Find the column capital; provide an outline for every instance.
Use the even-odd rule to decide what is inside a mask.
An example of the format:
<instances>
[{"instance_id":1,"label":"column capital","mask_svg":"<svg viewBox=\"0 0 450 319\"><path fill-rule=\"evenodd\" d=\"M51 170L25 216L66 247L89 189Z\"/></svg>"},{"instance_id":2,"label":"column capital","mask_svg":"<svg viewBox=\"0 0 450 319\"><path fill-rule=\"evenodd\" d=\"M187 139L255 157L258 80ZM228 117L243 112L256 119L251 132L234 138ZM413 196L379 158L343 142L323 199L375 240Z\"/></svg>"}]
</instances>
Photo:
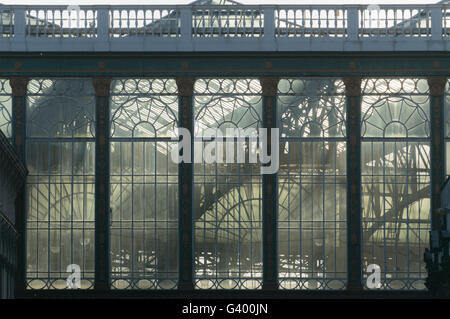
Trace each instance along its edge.
<instances>
[{"instance_id":1,"label":"column capital","mask_svg":"<svg viewBox=\"0 0 450 319\"><path fill-rule=\"evenodd\" d=\"M345 95L349 97L353 97L360 96L361 94L361 81L362 81L361 77L355 76L350 76L342 78L345 85Z\"/></svg>"},{"instance_id":2,"label":"column capital","mask_svg":"<svg viewBox=\"0 0 450 319\"><path fill-rule=\"evenodd\" d=\"M95 91L96 96L106 97L110 95L110 88L112 79L108 77L94 77L93 80L93 84Z\"/></svg>"},{"instance_id":3,"label":"column capital","mask_svg":"<svg viewBox=\"0 0 450 319\"><path fill-rule=\"evenodd\" d=\"M431 97L432 96L440 96L444 95L445 89L446 84L447 80L445 76L429 76L427 80L428 80L428 83Z\"/></svg>"},{"instance_id":4,"label":"column capital","mask_svg":"<svg viewBox=\"0 0 450 319\"><path fill-rule=\"evenodd\" d=\"M279 79L278 77L260 77L260 81L262 88L262 95L265 96L276 96L278 87Z\"/></svg>"},{"instance_id":5,"label":"column capital","mask_svg":"<svg viewBox=\"0 0 450 319\"><path fill-rule=\"evenodd\" d=\"M184 76L182 77L178 77L176 78L176 82L178 89L179 95L182 96L192 96L194 91L195 77Z\"/></svg>"},{"instance_id":6,"label":"column capital","mask_svg":"<svg viewBox=\"0 0 450 319\"><path fill-rule=\"evenodd\" d=\"M15 96L26 96L27 92L27 87L29 79L28 77L10 77L9 80L12 91L12 95Z\"/></svg>"}]
</instances>

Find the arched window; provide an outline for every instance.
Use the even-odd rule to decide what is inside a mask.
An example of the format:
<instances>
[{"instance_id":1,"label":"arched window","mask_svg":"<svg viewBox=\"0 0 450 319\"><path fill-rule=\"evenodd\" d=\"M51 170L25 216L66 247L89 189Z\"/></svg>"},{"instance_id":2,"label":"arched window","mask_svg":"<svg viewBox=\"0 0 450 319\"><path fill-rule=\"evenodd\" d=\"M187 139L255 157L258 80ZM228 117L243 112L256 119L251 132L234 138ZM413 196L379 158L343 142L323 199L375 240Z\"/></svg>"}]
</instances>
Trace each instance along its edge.
<instances>
[{"instance_id":1,"label":"arched window","mask_svg":"<svg viewBox=\"0 0 450 319\"><path fill-rule=\"evenodd\" d=\"M81 288L92 288L94 276L94 199L95 123L95 96L91 79L31 79L28 85L27 104L27 148L26 161L29 174L27 181L27 277L28 289L67 289L66 280L68 276L67 267L72 264L79 265L81 272Z\"/></svg>"},{"instance_id":2,"label":"arched window","mask_svg":"<svg viewBox=\"0 0 450 319\"><path fill-rule=\"evenodd\" d=\"M171 160L170 152L175 143L170 140L175 137L178 119L178 106L177 87L174 79L117 79L113 80L111 88L110 184L111 234L111 276L113 289L172 289L177 287L178 275L178 165Z\"/></svg>"},{"instance_id":3,"label":"arched window","mask_svg":"<svg viewBox=\"0 0 450 319\"><path fill-rule=\"evenodd\" d=\"M283 79L279 82L277 104L280 133L280 169L278 175L279 206L278 211L278 259L280 289L345 289L347 273L346 262L346 135L344 84L341 80L330 78L298 78L296 79Z\"/></svg>"},{"instance_id":4,"label":"arched window","mask_svg":"<svg viewBox=\"0 0 450 319\"><path fill-rule=\"evenodd\" d=\"M383 78L385 79L365 79L362 84L362 109L361 116L362 124L362 214L363 270L373 263L381 268L381 283L380 289L424 289L424 280L427 276L423 259L424 249L428 247L430 223L430 150L429 91L427 81L423 79Z\"/></svg>"},{"instance_id":5,"label":"arched window","mask_svg":"<svg viewBox=\"0 0 450 319\"><path fill-rule=\"evenodd\" d=\"M194 190L195 273L195 287L201 289L261 289L262 279L262 181L259 162L249 163L249 153L254 152L254 144L244 137L230 134L228 129L257 129L261 127L261 110L262 106L261 87L259 81L254 79L200 79L195 82L194 93L195 137ZM223 144L215 144L216 150L214 154L216 161L209 163L205 161L203 149L207 149L207 145L218 141L201 139L207 128L219 130L226 140ZM241 154L245 154L246 163L239 163L238 152L241 144L243 148ZM227 154L234 159L230 162L226 158ZM233 156L230 156L229 149L234 149ZM218 156L223 149L223 158Z\"/></svg>"}]
</instances>

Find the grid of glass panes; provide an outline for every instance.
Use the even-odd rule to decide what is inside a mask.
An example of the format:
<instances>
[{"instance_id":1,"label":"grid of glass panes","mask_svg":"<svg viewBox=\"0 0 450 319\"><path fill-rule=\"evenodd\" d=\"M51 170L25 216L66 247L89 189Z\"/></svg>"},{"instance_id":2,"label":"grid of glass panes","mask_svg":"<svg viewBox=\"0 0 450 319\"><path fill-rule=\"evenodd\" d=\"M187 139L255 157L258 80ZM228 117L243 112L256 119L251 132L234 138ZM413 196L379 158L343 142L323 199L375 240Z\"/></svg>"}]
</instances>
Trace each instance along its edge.
<instances>
[{"instance_id":1,"label":"grid of glass panes","mask_svg":"<svg viewBox=\"0 0 450 319\"><path fill-rule=\"evenodd\" d=\"M28 289L64 289L68 288L66 280L73 271L79 267L81 278L80 289L92 288L94 275L94 213L95 145L95 95L91 79L31 79L28 85L27 104L27 147L26 162L29 173L27 184L27 278Z\"/></svg>"},{"instance_id":2,"label":"grid of glass panes","mask_svg":"<svg viewBox=\"0 0 450 319\"><path fill-rule=\"evenodd\" d=\"M362 231L364 284L367 289L368 266L373 265L380 270L382 281L378 284L373 281L374 287L382 289L425 289L424 280L427 276L423 259L424 249L428 247L430 224L430 152L429 89L426 79L406 78L380 78L376 79L364 79L362 85L362 171Z\"/></svg>"},{"instance_id":3,"label":"grid of glass panes","mask_svg":"<svg viewBox=\"0 0 450 319\"><path fill-rule=\"evenodd\" d=\"M277 107L280 132L280 166L278 177L279 206L278 211L278 264L280 289L344 289L346 284L346 181L346 135L344 86L342 80L331 78L298 78L280 80L278 87Z\"/></svg>"},{"instance_id":4,"label":"grid of glass panes","mask_svg":"<svg viewBox=\"0 0 450 319\"><path fill-rule=\"evenodd\" d=\"M445 130L444 134L445 138L446 158L445 166L446 176L450 176L450 78L447 82L445 92L445 106L444 110L445 118Z\"/></svg>"},{"instance_id":5,"label":"grid of glass panes","mask_svg":"<svg viewBox=\"0 0 450 319\"><path fill-rule=\"evenodd\" d=\"M8 79L0 79L0 129L7 138L10 139L12 138L12 129L11 125L12 113L12 94L10 85Z\"/></svg>"},{"instance_id":6,"label":"grid of glass panes","mask_svg":"<svg viewBox=\"0 0 450 319\"><path fill-rule=\"evenodd\" d=\"M261 114L262 108L261 87L259 81L254 79L200 79L195 82L194 93L194 139L194 198L195 266L195 288L200 289L261 289L262 279L262 177L260 171L260 160L250 163L250 154L255 154L256 148L253 138L245 138L243 134L233 134L230 129L256 130L261 127ZM220 132L224 139L224 144L219 144L218 133L215 139L201 138L208 133L207 128ZM205 154L209 154L212 161L208 160ZM245 160L240 156L245 154ZM250 136L257 137L250 132Z\"/></svg>"},{"instance_id":7,"label":"grid of glass panes","mask_svg":"<svg viewBox=\"0 0 450 319\"><path fill-rule=\"evenodd\" d=\"M111 245L111 276L113 289L172 289L177 287L178 275L178 164L172 161L170 153L176 142L170 140L176 136L178 109L177 83L172 79L142 79L115 79L112 84L110 101L111 113L110 173Z\"/></svg>"}]
</instances>

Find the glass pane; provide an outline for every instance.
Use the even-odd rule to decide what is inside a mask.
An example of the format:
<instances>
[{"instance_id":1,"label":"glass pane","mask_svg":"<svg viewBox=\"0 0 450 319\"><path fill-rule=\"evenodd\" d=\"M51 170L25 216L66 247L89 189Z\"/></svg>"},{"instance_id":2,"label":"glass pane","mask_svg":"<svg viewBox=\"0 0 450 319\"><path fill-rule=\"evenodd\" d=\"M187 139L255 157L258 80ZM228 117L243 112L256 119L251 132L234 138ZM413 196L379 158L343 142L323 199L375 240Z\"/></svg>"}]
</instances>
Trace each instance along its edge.
<instances>
[{"instance_id":1,"label":"glass pane","mask_svg":"<svg viewBox=\"0 0 450 319\"><path fill-rule=\"evenodd\" d=\"M428 89L425 79L368 79L363 82L364 91L362 117L362 201L363 271L371 264L377 264L381 270L381 289L407 290L424 289L424 280L427 276L423 257L424 249L428 247L430 226L430 177L429 106ZM396 140L378 140L370 137L396 137ZM364 278L368 277L365 271Z\"/></svg>"},{"instance_id":2,"label":"glass pane","mask_svg":"<svg viewBox=\"0 0 450 319\"><path fill-rule=\"evenodd\" d=\"M278 176L279 203L278 220L278 255L280 289L345 289L347 278L346 257L347 243L346 220L346 143L344 138L346 134L345 119L345 100L342 81L335 79L304 79L281 79L278 89L278 114L281 128L280 153L280 168Z\"/></svg>"},{"instance_id":3,"label":"glass pane","mask_svg":"<svg viewBox=\"0 0 450 319\"><path fill-rule=\"evenodd\" d=\"M11 138L12 136L11 118L12 118L12 94L10 85L9 80L5 79L0 79L0 129L7 138Z\"/></svg>"},{"instance_id":4,"label":"glass pane","mask_svg":"<svg viewBox=\"0 0 450 319\"><path fill-rule=\"evenodd\" d=\"M79 265L81 272L81 289L93 288L94 268L95 190L95 145L94 140L95 96L91 79L31 79L28 85L27 100L27 167L29 171L27 182L27 274L28 289L66 289L68 276L67 267L73 264Z\"/></svg>"},{"instance_id":5,"label":"glass pane","mask_svg":"<svg viewBox=\"0 0 450 319\"><path fill-rule=\"evenodd\" d=\"M363 218L363 269L367 269L368 264L377 264L381 269L381 289L425 289L424 280L427 276L423 257L424 249L428 247L430 226L430 148L428 143L405 142L364 142L362 146L363 156L362 160Z\"/></svg>"},{"instance_id":6,"label":"glass pane","mask_svg":"<svg viewBox=\"0 0 450 319\"><path fill-rule=\"evenodd\" d=\"M28 287L34 289L66 289L68 276L67 267L73 263L81 267L81 289L92 288L94 273L94 222L95 218L94 195L94 164L95 148L93 142L34 142L29 139L27 151L27 165L29 169L29 174L27 183L27 271Z\"/></svg>"},{"instance_id":7,"label":"glass pane","mask_svg":"<svg viewBox=\"0 0 450 319\"><path fill-rule=\"evenodd\" d=\"M205 163L201 151L211 142L202 142L201 136L206 128L219 128L225 137L227 128L239 128L244 129L261 127L261 89L259 81L250 79L204 79L196 81L194 102L195 118L195 131L198 138L195 146L195 157L200 160L194 164L194 220L195 242L195 285L197 289L261 289L262 279L262 179L260 173L260 162L252 163L217 163L217 157L214 163ZM247 159L252 143L242 137L234 142L226 140L223 144L223 155L231 148L235 149L235 142L240 143ZM216 156L219 147L216 143Z\"/></svg>"},{"instance_id":8,"label":"glass pane","mask_svg":"<svg viewBox=\"0 0 450 319\"><path fill-rule=\"evenodd\" d=\"M429 137L430 133L429 112L429 104L428 85L426 80L420 79L367 79L362 82L363 91L362 106L362 137L397 137L401 138L410 137Z\"/></svg>"},{"instance_id":9,"label":"glass pane","mask_svg":"<svg viewBox=\"0 0 450 319\"><path fill-rule=\"evenodd\" d=\"M282 137L344 137L346 133L345 130L345 105L344 86L342 80L332 79L283 79L279 81L278 92L278 108L281 132L280 133Z\"/></svg>"},{"instance_id":10,"label":"glass pane","mask_svg":"<svg viewBox=\"0 0 450 319\"><path fill-rule=\"evenodd\" d=\"M112 85L111 106L111 137L174 137L177 125L178 105L177 87L174 79L118 79L113 81Z\"/></svg>"},{"instance_id":11,"label":"glass pane","mask_svg":"<svg viewBox=\"0 0 450 319\"><path fill-rule=\"evenodd\" d=\"M91 79L31 79L28 85L27 102L27 136L37 138L64 137L62 138L93 137L95 133L94 118L95 120L95 95Z\"/></svg>"},{"instance_id":12,"label":"glass pane","mask_svg":"<svg viewBox=\"0 0 450 319\"><path fill-rule=\"evenodd\" d=\"M176 287L178 274L178 168L163 151L174 146L174 143L164 142L111 142L111 247L112 287L118 289L171 289Z\"/></svg>"},{"instance_id":13,"label":"glass pane","mask_svg":"<svg viewBox=\"0 0 450 319\"><path fill-rule=\"evenodd\" d=\"M195 127L195 136L202 136L204 132L207 128L212 128L219 129L225 136L227 128L235 128L246 129L251 128L258 129L261 125L261 113L262 109L261 88L259 81L254 79L200 79L196 81L194 89L195 94L194 99Z\"/></svg>"},{"instance_id":14,"label":"glass pane","mask_svg":"<svg viewBox=\"0 0 450 319\"><path fill-rule=\"evenodd\" d=\"M112 288L117 289L173 289L177 287L178 275L178 165L171 160L170 152L176 144L166 140L174 136L177 125L178 107L177 87L174 79L115 79L112 84L111 105L110 185L111 225L111 266Z\"/></svg>"}]
</instances>

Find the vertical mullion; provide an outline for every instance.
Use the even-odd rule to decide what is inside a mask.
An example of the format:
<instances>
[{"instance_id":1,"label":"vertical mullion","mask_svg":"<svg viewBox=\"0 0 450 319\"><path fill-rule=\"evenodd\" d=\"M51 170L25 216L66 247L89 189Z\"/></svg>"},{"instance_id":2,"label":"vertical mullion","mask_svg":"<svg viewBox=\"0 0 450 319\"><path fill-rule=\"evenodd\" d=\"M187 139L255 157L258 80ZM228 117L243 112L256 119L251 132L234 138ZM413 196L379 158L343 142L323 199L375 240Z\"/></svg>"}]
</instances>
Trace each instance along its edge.
<instances>
[{"instance_id":1,"label":"vertical mullion","mask_svg":"<svg viewBox=\"0 0 450 319\"><path fill-rule=\"evenodd\" d=\"M278 289L277 234L277 222L278 196L277 173L272 174L264 174L262 179L263 183L262 205L263 209L263 279L262 290L274 290ZM277 113L276 109L277 99L277 90L279 79L274 77L261 77L260 80L262 88L263 102L262 108L263 126L268 130L267 137L267 148L268 154L273 154L273 152L279 152L279 148L278 144L271 146L271 134L272 128L277 128Z\"/></svg>"},{"instance_id":2,"label":"vertical mullion","mask_svg":"<svg viewBox=\"0 0 450 319\"><path fill-rule=\"evenodd\" d=\"M193 231L193 163L193 143L192 137L190 141L191 151L191 159L190 163L181 162L178 167L179 207L179 273L178 290L194 290L194 253L193 246L194 242ZM179 117L179 126L188 130L193 135L194 128L193 125L193 95L195 79L192 77L177 77L176 81L178 89Z\"/></svg>"},{"instance_id":3,"label":"vertical mullion","mask_svg":"<svg viewBox=\"0 0 450 319\"><path fill-rule=\"evenodd\" d=\"M346 108L347 130L347 259L348 279L347 290L362 290L361 228L361 145L361 78L357 77L345 77L344 81L346 89Z\"/></svg>"},{"instance_id":4,"label":"vertical mullion","mask_svg":"<svg viewBox=\"0 0 450 319\"><path fill-rule=\"evenodd\" d=\"M445 92L446 78L443 76L429 76L428 81L430 96L431 144L430 152L431 172L431 230L439 232L442 228L443 224L443 218L437 214L437 209L441 207L441 186L445 178L445 152L444 129L444 122ZM433 248L431 250L434 254L434 259L433 261L435 265L439 265L439 248ZM443 283L433 282L433 284L442 285ZM434 289L435 287L430 288Z\"/></svg>"},{"instance_id":5,"label":"vertical mullion","mask_svg":"<svg viewBox=\"0 0 450 319\"><path fill-rule=\"evenodd\" d=\"M20 159L25 163L26 157L26 146L25 142L26 134L26 97L28 81L28 78L22 77L13 77L9 79L12 92L12 138L14 147ZM25 197L26 183L21 187L18 191L15 203L16 227L18 233L17 248L17 268L15 288L16 294L24 292L26 288L26 212Z\"/></svg>"},{"instance_id":6,"label":"vertical mullion","mask_svg":"<svg viewBox=\"0 0 450 319\"><path fill-rule=\"evenodd\" d=\"M109 177L109 113L109 101L111 78L93 78L93 84L95 89L96 99L96 120L95 125L96 129L95 140L95 234L95 275L94 290L104 291L110 288L110 241L109 230L110 218Z\"/></svg>"}]
</instances>

